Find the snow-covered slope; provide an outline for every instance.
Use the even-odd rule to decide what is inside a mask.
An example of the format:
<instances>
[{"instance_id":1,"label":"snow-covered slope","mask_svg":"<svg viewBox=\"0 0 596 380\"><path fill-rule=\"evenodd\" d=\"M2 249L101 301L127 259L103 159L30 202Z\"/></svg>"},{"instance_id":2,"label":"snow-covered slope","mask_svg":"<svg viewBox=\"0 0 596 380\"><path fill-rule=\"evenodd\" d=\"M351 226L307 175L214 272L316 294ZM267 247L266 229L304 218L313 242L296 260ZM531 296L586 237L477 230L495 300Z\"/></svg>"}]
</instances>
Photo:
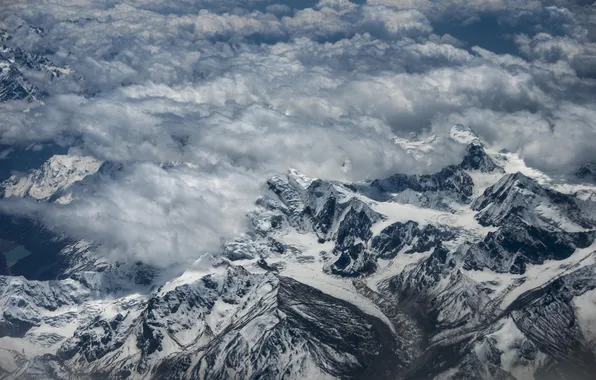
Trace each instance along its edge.
<instances>
[{"instance_id":1,"label":"snow-covered slope","mask_svg":"<svg viewBox=\"0 0 596 380\"><path fill-rule=\"evenodd\" d=\"M57 79L72 75L73 73L71 69L67 67L58 67L45 57L28 53L17 47L11 46L10 41L12 37L7 31L0 29L0 103L15 100L23 100L28 101L41 100L44 95L44 90L39 88L38 84L44 84L51 83ZM43 34L43 30L36 28L32 28L37 34ZM45 79L40 81L40 77Z\"/></svg>"},{"instance_id":2,"label":"snow-covered slope","mask_svg":"<svg viewBox=\"0 0 596 380\"><path fill-rule=\"evenodd\" d=\"M268 179L264 193L248 216L254 230L223 245L220 256L202 258L181 273L174 268L158 269L138 263L110 263L96 256L92 242L60 241L52 268L55 280L38 282L35 271L25 271L26 277L0 276L0 379L301 379L305 378L326 379L591 379L596 370L596 203L590 198L546 180L542 174L510 173L515 157L491 152L469 128L457 125L449 136L467 149L462 161L433 174L415 175L399 174L365 183L347 183L308 178L294 170ZM26 175L27 185L9 187L10 194L51 201L64 189L100 168L97 161L70 157L54 156L37 175ZM9 231L20 236L37 232L33 223Z\"/></svg>"},{"instance_id":3,"label":"snow-covered slope","mask_svg":"<svg viewBox=\"0 0 596 380\"><path fill-rule=\"evenodd\" d=\"M87 176L94 174L100 169L102 162L97 160L92 157L86 157L63 155L54 155L38 169L33 169L27 173L21 175L17 174L13 175L8 179L0 183L0 194L5 198L12 197L29 197L39 200L45 200L49 199L59 191L66 189L76 182L80 181ZM57 200L62 203L68 202L69 196L65 194Z\"/></svg>"}]
</instances>

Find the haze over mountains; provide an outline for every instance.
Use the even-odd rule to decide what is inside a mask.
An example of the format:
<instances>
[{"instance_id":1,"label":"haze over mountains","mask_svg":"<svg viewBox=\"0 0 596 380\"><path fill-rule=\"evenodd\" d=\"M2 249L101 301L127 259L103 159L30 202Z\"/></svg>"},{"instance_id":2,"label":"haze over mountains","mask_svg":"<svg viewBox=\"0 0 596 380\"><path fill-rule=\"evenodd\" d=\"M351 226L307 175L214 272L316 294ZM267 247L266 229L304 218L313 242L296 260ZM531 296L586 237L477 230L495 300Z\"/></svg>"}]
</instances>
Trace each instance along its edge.
<instances>
[{"instance_id":1,"label":"haze over mountains","mask_svg":"<svg viewBox=\"0 0 596 380\"><path fill-rule=\"evenodd\" d=\"M0 7L0 379L282 379L323 378L438 379L590 379L596 368L596 172L595 127L596 7L582 2L432 2L323 0L319 2L212 1L89 1L25 1Z\"/></svg>"}]
</instances>

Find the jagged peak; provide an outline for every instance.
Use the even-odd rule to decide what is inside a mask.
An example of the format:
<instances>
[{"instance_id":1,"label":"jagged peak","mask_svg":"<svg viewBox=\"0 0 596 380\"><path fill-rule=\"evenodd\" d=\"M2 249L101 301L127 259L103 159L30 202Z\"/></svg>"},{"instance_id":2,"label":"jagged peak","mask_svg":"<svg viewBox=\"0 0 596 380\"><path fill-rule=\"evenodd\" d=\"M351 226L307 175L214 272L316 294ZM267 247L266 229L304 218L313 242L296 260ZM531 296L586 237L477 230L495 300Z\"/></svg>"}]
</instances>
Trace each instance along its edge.
<instances>
[{"instance_id":1,"label":"jagged peak","mask_svg":"<svg viewBox=\"0 0 596 380\"><path fill-rule=\"evenodd\" d=\"M581 179L596 180L596 162L587 162L579 167L575 172L575 176Z\"/></svg>"},{"instance_id":2,"label":"jagged peak","mask_svg":"<svg viewBox=\"0 0 596 380\"><path fill-rule=\"evenodd\" d=\"M521 172L516 172L514 173L506 174L493 185L485 190L484 196L499 193L506 192L510 190L515 187L528 189L534 192L544 190L538 182L532 178L527 176Z\"/></svg>"},{"instance_id":3,"label":"jagged peak","mask_svg":"<svg viewBox=\"0 0 596 380\"><path fill-rule=\"evenodd\" d=\"M288 171L287 175L290 180L292 180L299 185L304 189L308 188L315 179L309 177L299 171L298 170L293 168L289 168Z\"/></svg>"},{"instance_id":4,"label":"jagged peak","mask_svg":"<svg viewBox=\"0 0 596 380\"><path fill-rule=\"evenodd\" d=\"M543 187L535 180L522 173L518 172L506 175L494 185L486 189L483 194L472 203L472 209L479 211L476 217L482 225L501 225L513 217L521 218L525 223L545 229L552 230L580 231L591 228L596 224L596 206L590 201L583 200L571 195L559 192Z\"/></svg>"},{"instance_id":5,"label":"jagged peak","mask_svg":"<svg viewBox=\"0 0 596 380\"><path fill-rule=\"evenodd\" d=\"M301 203L299 189L296 189L292 182L291 182L287 176L279 175L275 175L267 179L267 184L269 189L285 204L289 206L293 209L298 209Z\"/></svg>"},{"instance_id":6,"label":"jagged peak","mask_svg":"<svg viewBox=\"0 0 596 380\"><path fill-rule=\"evenodd\" d=\"M467 145L467 153L460 164L460 167L465 170L478 170L482 172L492 172L496 170L504 173L504 170L494 162L494 161L486 152L483 145L479 142L474 141Z\"/></svg>"},{"instance_id":7,"label":"jagged peak","mask_svg":"<svg viewBox=\"0 0 596 380\"><path fill-rule=\"evenodd\" d=\"M336 188L336 185L332 182L316 179L308 186L307 191L306 203L316 215L320 213L326 206L328 202L341 203L345 200L346 196Z\"/></svg>"},{"instance_id":8,"label":"jagged peak","mask_svg":"<svg viewBox=\"0 0 596 380\"><path fill-rule=\"evenodd\" d=\"M476 144L483 145L480 139L471 127L465 126L461 124L456 124L451 128L450 133L450 138L453 140L462 144Z\"/></svg>"},{"instance_id":9,"label":"jagged peak","mask_svg":"<svg viewBox=\"0 0 596 380\"><path fill-rule=\"evenodd\" d=\"M536 181L520 172L515 172L517 173L506 174L496 183L492 186L488 187L481 196L474 200L471 206L473 210L481 210L495 202L500 204L506 202L506 199L511 199L520 195L523 189L527 193L538 195L545 195L546 190L539 185Z\"/></svg>"},{"instance_id":10,"label":"jagged peak","mask_svg":"<svg viewBox=\"0 0 596 380\"><path fill-rule=\"evenodd\" d=\"M536 180L532 178L527 176L520 171L506 175L498 181L496 187L499 183L506 184L508 188L514 186L517 187L522 187L534 191L538 191L545 190Z\"/></svg>"},{"instance_id":11,"label":"jagged peak","mask_svg":"<svg viewBox=\"0 0 596 380\"><path fill-rule=\"evenodd\" d=\"M38 101L43 103L43 98L48 95L46 86L38 87L40 85L39 76L47 76L50 82L45 85L51 84L53 80L66 76L69 76L75 72L70 67L60 67L56 66L46 57L30 53L23 50L21 48L8 46L5 43L0 49L0 102L19 100L24 100L28 102ZM5 31L0 31L0 43L3 43L11 39L10 34ZM32 28L34 31L38 28Z\"/></svg>"}]
</instances>

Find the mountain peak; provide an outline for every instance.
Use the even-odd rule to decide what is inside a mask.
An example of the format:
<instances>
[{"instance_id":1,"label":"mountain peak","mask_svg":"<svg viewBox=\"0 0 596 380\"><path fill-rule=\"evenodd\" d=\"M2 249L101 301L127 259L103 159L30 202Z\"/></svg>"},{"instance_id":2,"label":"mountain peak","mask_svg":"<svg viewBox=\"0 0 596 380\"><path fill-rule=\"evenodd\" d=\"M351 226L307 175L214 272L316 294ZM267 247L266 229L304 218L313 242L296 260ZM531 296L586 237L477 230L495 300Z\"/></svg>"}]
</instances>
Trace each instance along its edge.
<instances>
[{"instance_id":1,"label":"mountain peak","mask_svg":"<svg viewBox=\"0 0 596 380\"><path fill-rule=\"evenodd\" d=\"M291 167L288 171L288 178L292 180L298 184L304 189L308 188L310 185L314 180L314 179L307 176L302 173L296 169L292 168Z\"/></svg>"},{"instance_id":2,"label":"mountain peak","mask_svg":"<svg viewBox=\"0 0 596 380\"><path fill-rule=\"evenodd\" d=\"M43 82L38 79L45 76L48 80L46 85L51 85L54 80L73 74L73 71L68 67L60 67L55 65L46 57L26 52L19 48L8 46L3 44L0 48L0 103L9 101L20 100L24 100L29 102L42 100L47 94L47 86L37 87ZM13 37L6 31L0 29L0 43L8 41ZM32 28L36 33L40 33L36 28Z\"/></svg>"},{"instance_id":3,"label":"mountain peak","mask_svg":"<svg viewBox=\"0 0 596 380\"><path fill-rule=\"evenodd\" d=\"M472 203L472 209L479 211L477 218L482 225L500 225L505 220L516 217L531 225L550 230L580 231L593 228L596 224L596 218L594 214L596 207L591 201L585 201L568 194L560 193L547 188L543 187L534 180L519 172L506 175L494 185L486 189L483 194Z\"/></svg>"},{"instance_id":4,"label":"mountain peak","mask_svg":"<svg viewBox=\"0 0 596 380\"><path fill-rule=\"evenodd\" d=\"M450 133L450 138L453 140L462 144L478 144L482 146L482 142L471 127L465 126L461 124L456 124L451 128Z\"/></svg>"},{"instance_id":5,"label":"mountain peak","mask_svg":"<svg viewBox=\"0 0 596 380\"><path fill-rule=\"evenodd\" d=\"M48 199L60 190L65 189L89 175L94 175L100 168L103 163L89 156L54 155L43 164L41 168L37 169L33 169L24 175L14 175L0 184L0 195L6 198L12 196L24 197L28 196L37 200Z\"/></svg>"},{"instance_id":6,"label":"mountain peak","mask_svg":"<svg viewBox=\"0 0 596 380\"><path fill-rule=\"evenodd\" d=\"M575 176L581 179L592 180L596 180L596 162L587 162L577 169L575 173Z\"/></svg>"},{"instance_id":7,"label":"mountain peak","mask_svg":"<svg viewBox=\"0 0 596 380\"><path fill-rule=\"evenodd\" d=\"M503 172L503 169L496 164L493 160L486 152L482 144L478 141L474 141L469 143L467 147L467 153L464 158L460 164L460 167L465 170L478 170L485 173L492 172L496 170Z\"/></svg>"}]
</instances>

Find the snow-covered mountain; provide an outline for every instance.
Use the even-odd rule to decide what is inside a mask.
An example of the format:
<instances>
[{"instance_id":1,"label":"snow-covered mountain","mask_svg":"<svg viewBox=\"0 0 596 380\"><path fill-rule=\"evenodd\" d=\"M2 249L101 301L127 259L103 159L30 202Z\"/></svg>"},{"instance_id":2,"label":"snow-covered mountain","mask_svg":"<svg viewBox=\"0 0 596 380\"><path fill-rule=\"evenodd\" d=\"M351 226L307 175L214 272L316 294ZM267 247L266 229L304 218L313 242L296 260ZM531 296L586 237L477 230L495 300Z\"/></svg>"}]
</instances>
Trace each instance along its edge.
<instances>
[{"instance_id":1,"label":"snow-covered mountain","mask_svg":"<svg viewBox=\"0 0 596 380\"><path fill-rule=\"evenodd\" d=\"M10 46L11 35L8 31L0 29L0 103L15 100L24 100L28 101L41 100L44 95L44 89L40 89L38 85L50 83L56 79L71 75L74 73L69 67L60 67L55 65L46 57L25 52L21 48ZM36 34L44 34L43 30L39 28L31 28Z\"/></svg>"},{"instance_id":2,"label":"snow-covered mountain","mask_svg":"<svg viewBox=\"0 0 596 380\"><path fill-rule=\"evenodd\" d=\"M575 174L578 178L594 182L595 180L596 182L596 163L588 162L590 163L586 163L578 168Z\"/></svg>"},{"instance_id":3,"label":"snow-covered mountain","mask_svg":"<svg viewBox=\"0 0 596 380\"><path fill-rule=\"evenodd\" d=\"M0 275L0 379L348 379L591 379L596 370L596 202L571 185L554 183L541 173L520 166L521 159L512 153L491 152L470 129L457 125L448 137L465 146L467 154L460 164L448 166L434 174L414 175L397 174L365 183L347 183L308 178L294 170L268 179L265 191L248 217L254 230L223 245L220 256L204 256L183 272L155 268L139 263L110 263L96 256L94 243L72 241L27 220L14 221L3 215L0 238L27 244L35 260L15 264L10 275ZM38 170L3 182L4 195L27 196L43 201L54 201L74 183L99 171L102 164L92 159L56 155Z\"/></svg>"},{"instance_id":4,"label":"snow-covered mountain","mask_svg":"<svg viewBox=\"0 0 596 380\"><path fill-rule=\"evenodd\" d=\"M63 192L76 182L79 182L87 176L97 173L103 163L91 157L86 157L63 155L54 155L38 169L32 169L28 173L20 174L14 174L6 180L0 183L0 196L6 198L14 196L17 197L30 197L39 200L47 200L56 195L59 191ZM68 194L63 194L57 200L60 202L67 202L69 198Z\"/></svg>"}]
</instances>

